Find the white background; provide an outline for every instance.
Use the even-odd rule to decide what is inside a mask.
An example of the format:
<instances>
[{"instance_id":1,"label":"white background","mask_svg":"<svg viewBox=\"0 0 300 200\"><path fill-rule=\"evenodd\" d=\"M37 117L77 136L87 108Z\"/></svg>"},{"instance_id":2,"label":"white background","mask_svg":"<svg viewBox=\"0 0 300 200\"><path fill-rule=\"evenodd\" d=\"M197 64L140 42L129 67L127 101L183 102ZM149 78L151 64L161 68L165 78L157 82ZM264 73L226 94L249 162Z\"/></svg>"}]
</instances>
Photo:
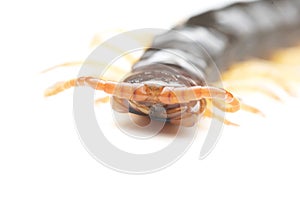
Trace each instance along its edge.
<instances>
[{"instance_id":1,"label":"white background","mask_svg":"<svg viewBox=\"0 0 300 200\"><path fill-rule=\"evenodd\" d=\"M0 132L0 199L151 199L295 199L299 199L300 170L299 157L300 149L299 122L298 118L300 111L299 98L284 97L284 102L280 103L259 95L251 97L266 114L266 119L241 112L236 118L242 127L225 127L221 138L213 152L205 160L198 160L201 144L201 133L187 153L177 162L163 171L146 175L131 175L119 173L109 169L100 164L90 156L82 145L75 129L72 112L72 91L47 99L43 99L43 89L62 78L54 72L44 75L39 74L44 68L66 61L81 58L88 53L88 44L94 33L116 28L128 30L139 28L168 28L195 13L220 4L221 1L197 1L187 0L177 3L169 1L97 1L52 1L46 2L36 1L10 1L0 3L0 33L1 93L0 115L1 119ZM67 70L58 70L58 74L63 72L69 75Z\"/></svg>"}]
</instances>

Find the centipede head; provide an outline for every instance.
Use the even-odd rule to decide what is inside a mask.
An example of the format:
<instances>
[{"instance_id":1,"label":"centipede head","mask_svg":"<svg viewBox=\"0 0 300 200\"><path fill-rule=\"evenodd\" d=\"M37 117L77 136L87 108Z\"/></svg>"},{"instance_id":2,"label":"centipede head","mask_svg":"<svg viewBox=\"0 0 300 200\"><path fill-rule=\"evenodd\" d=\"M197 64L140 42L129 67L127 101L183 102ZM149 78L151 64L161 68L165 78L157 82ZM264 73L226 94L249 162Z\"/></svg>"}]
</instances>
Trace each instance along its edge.
<instances>
[{"instance_id":1,"label":"centipede head","mask_svg":"<svg viewBox=\"0 0 300 200\"><path fill-rule=\"evenodd\" d=\"M126 77L123 81L132 84L141 84L133 92L132 97L128 99L121 98L114 96L112 103L114 110L121 112L130 112L139 115L148 116L152 119L167 122L174 124L186 126L193 126L198 121L198 117L204 112L206 105L205 99L195 100L183 102L170 102L169 100L176 97L170 96L174 93L170 92L174 88L186 88L197 85L193 79L192 79L182 75L179 71L173 68L164 66L163 68L158 64L151 66L147 66L148 71L142 68Z\"/></svg>"}]
</instances>

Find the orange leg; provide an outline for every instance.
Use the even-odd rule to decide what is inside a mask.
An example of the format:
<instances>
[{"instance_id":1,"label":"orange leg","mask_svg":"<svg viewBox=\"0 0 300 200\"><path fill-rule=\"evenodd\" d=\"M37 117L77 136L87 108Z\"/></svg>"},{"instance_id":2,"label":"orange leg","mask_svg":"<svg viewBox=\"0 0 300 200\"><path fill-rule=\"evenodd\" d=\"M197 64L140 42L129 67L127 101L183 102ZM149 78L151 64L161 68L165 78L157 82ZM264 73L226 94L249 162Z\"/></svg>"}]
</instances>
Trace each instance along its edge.
<instances>
[{"instance_id":1,"label":"orange leg","mask_svg":"<svg viewBox=\"0 0 300 200\"><path fill-rule=\"evenodd\" d=\"M92 60L86 61L82 60L76 61L72 61L59 64L46 69L41 72L41 73L45 73L53 70L59 68L68 67L72 67L84 65L91 67L99 68L99 67L103 68L103 69L107 67L107 63L105 63L101 62L101 57L99 60L91 61ZM118 80L123 76L128 73L130 69L124 69L124 65L122 68L117 66L112 65L106 70L104 75L102 75L102 78L113 80ZM130 53L124 54L124 50L123 50L115 45L114 44L104 43L105 47L109 50L113 51L114 52L119 52L123 55L121 59L125 59L130 65L131 67L139 58L139 56L134 55ZM105 41L105 33L103 33L95 35L91 42L90 46L93 48L99 45ZM144 36L142 38L138 38L138 35L131 35L127 34L129 39L140 42L142 44L141 45L145 46L145 39L150 45L150 37L146 35L146 40ZM113 34L111 33L119 33L124 31L122 30L110 30L112 31L107 31L106 36L107 34L110 38Z\"/></svg>"},{"instance_id":2,"label":"orange leg","mask_svg":"<svg viewBox=\"0 0 300 200\"><path fill-rule=\"evenodd\" d=\"M152 39L155 36L151 34L143 34L142 36L139 34L134 35L134 33L123 32L125 31L121 29L117 29L115 30L109 30L105 32L99 33L101 34L96 34L93 38L90 44L91 47L94 48L102 44L104 44L107 49L109 49L115 52L120 52L124 57L127 61L133 65L139 58L139 57L134 56L131 54L124 54L124 50L120 48L116 45L107 43L102 43L108 38L117 33L122 33L128 40L132 40L132 42L136 42L140 44L141 47L146 47L150 46Z\"/></svg>"},{"instance_id":3,"label":"orange leg","mask_svg":"<svg viewBox=\"0 0 300 200\"><path fill-rule=\"evenodd\" d=\"M241 101L240 100L241 110L255 114L259 115L263 117L265 117L265 114L263 112L256 108Z\"/></svg>"},{"instance_id":4,"label":"orange leg","mask_svg":"<svg viewBox=\"0 0 300 200\"><path fill-rule=\"evenodd\" d=\"M295 91L291 88L290 81L296 81L296 82L300 80L300 73L299 68L293 70L292 71L288 65L280 64L280 65L269 61L263 60L252 60L233 65L229 70L222 75L222 77L225 82L229 80L229 82L233 80L238 81L246 83L246 80L248 80L248 84L256 86L258 84L254 82L259 81L263 86L266 81L270 82L278 86L284 90L290 95L295 96ZM253 81L252 79L255 77Z\"/></svg>"},{"instance_id":5,"label":"orange leg","mask_svg":"<svg viewBox=\"0 0 300 200\"><path fill-rule=\"evenodd\" d=\"M95 104L99 104L108 103L110 98L109 96L105 96L105 97L98 98L95 100Z\"/></svg>"},{"instance_id":6,"label":"orange leg","mask_svg":"<svg viewBox=\"0 0 300 200\"><path fill-rule=\"evenodd\" d=\"M212 112L210 108L207 108L205 111L204 115L205 117L214 118L223 123L227 125L235 126L239 126L239 125L226 119L223 117L214 113L215 112Z\"/></svg>"},{"instance_id":7,"label":"orange leg","mask_svg":"<svg viewBox=\"0 0 300 200\"><path fill-rule=\"evenodd\" d=\"M234 92L232 93L243 92L260 93L276 101L280 101L281 102L283 101L282 98L272 89L276 86L273 84L266 83L266 81L262 79L252 78L251 79L243 80L233 80L235 81L228 80L224 81L223 84L227 90Z\"/></svg>"},{"instance_id":8,"label":"orange leg","mask_svg":"<svg viewBox=\"0 0 300 200\"><path fill-rule=\"evenodd\" d=\"M297 47L293 47L276 52L271 58L271 62L272 61L279 64L285 65L289 65L289 69L291 65L292 66L295 66L299 68L300 64L300 46L295 46Z\"/></svg>"}]
</instances>

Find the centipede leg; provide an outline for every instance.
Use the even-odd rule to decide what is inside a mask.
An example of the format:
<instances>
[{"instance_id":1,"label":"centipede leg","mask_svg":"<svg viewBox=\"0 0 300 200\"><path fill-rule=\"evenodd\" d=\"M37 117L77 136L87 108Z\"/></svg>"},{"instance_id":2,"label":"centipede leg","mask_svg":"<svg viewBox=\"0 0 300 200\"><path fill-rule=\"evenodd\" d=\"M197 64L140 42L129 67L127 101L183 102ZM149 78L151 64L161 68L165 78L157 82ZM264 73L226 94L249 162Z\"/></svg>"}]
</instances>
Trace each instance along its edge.
<instances>
[{"instance_id":1,"label":"centipede leg","mask_svg":"<svg viewBox=\"0 0 300 200\"><path fill-rule=\"evenodd\" d=\"M80 66L85 65L85 66L98 68L101 67L103 68L107 67L107 63L103 63L99 57L99 60L93 60L95 61L90 60L86 61L83 60L71 61L55 65L44 70L40 73L45 73L59 68L72 67ZM124 67L119 67L114 65L110 65L110 66L106 71L102 78L106 78L112 80L116 80L116 75L119 75L118 78L127 73L128 73L128 70L125 70ZM104 43L105 48L114 52L118 52L123 55L123 57L130 65L131 66L140 58L135 56L131 54L124 54L124 50L123 50L115 45L107 43ZM104 42L105 38L105 33L100 33L102 34L96 34L93 38L90 44L90 47L93 48L100 45ZM111 37L113 31L114 32L119 33L123 31L121 30L115 30L111 31L107 31Z\"/></svg>"},{"instance_id":2,"label":"centipede leg","mask_svg":"<svg viewBox=\"0 0 300 200\"><path fill-rule=\"evenodd\" d=\"M120 29L110 29L106 30L102 30L101 33L95 33L90 42L90 48L94 48L100 45L104 41L109 38L114 37L112 36L118 33L124 32L126 30Z\"/></svg>"},{"instance_id":3,"label":"centipede leg","mask_svg":"<svg viewBox=\"0 0 300 200\"><path fill-rule=\"evenodd\" d=\"M276 63L279 64L284 65L288 65L288 67L289 69L293 67L293 66L298 68L298 72L299 71L300 63L300 46L295 46L297 47L292 47L287 49L281 50L272 55L271 60L271 61Z\"/></svg>"},{"instance_id":4,"label":"centipede leg","mask_svg":"<svg viewBox=\"0 0 300 200\"><path fill-rule=\"evenodd\" d=\"M204 115L205 117L214 118L223 123L227 125L235 126L239 126L239 125L226 119L223 117L214 113L210 108L207 108L205 111Z\"/></svg>"},{"instance_id":5,"label":"centipede leg","mask_svg":"<svg viewBox=\"0 0 300 200\"><path fill-rule=\"evenodd\" d=\"M61 63L50 67L40 72L42 73L46 73L59 68L72 67L82 66L84 64L91 66L98 66L102 64L102 63L97 62L93 62L89 61L91 62L79 61L68 61L70 62Z\"/></svg>"},{"instance_id":6,"label":"centipede leg","mask_svg":"<svg viewBox=\"0 0 300 200\"><path fill-rule=\"evenodd\" d=\"M145 50L145 46L150 46L152 39L154 36L151 34L146 34L146 33L141 36L141 34L138 34L134 35L134 33L130 32L125 32L121 29L116 30L106 31L106 33L95 34L90 44L91 47L94 48L102 44L105 45L106 48L115 52L118 52L123 55L126 60L132 65L138 61L139 57L134 56L131 54L124 54L124 49L121 48L116 45L108 43L103 43L106 39L105 35L109 35L110 36L114 34L112 33L119 33L124 32L123 34L127 39L128 40L133 40L131 41L139 44L138 46L144 47L144 51Z\"/></svg>"},{"instance_id":7,"label":"centipede leg","mask_svg":"<svg viewBox=\"0 0 300 200\"><path fill-rule=\"evenodd\" d=\"M265 117L265 115L262 111L255 107L247 104L245 103L241 100L240 99L240 104L241 110L251 113L259 115L263 117Z\"/></svg>"},{"instance_id":8,"label":"centipede leg","mask_svg":"<svg viewBox=\"0 0 300 200\"><path fill-rule=\"evenodd\" d=\"M243 81L249 79L249 77L255 77L262 80L271 82L272 83L278 86L288 93L289 95L294 96L295 92L292 88L290 84L291 79L299 79L299 76L291 73L290 71L285 68L284 70L280 68L274 63L268 61L262 60L254 60L246 62L245 62L232 66L231 69L223 74L223 80L227 81L227 80L231 81L229 80ZM255 82L252 83L255 84Z\"/></svg>"},{"instance_id":9,"label":"centipede leg","mask_svg":"<svg viewBox=\"0 0 300 200\"><path fill-rule=\"evenodd\" d=\"M274 91L271 88L273 84L271 84L269 88L268 84L263 79L253 78L252 79L240 80L239 81L233 80L229 80L223 81L223 84L227 90L232 91L236 91L232 93L236 93L240 91L243 92L247 91L252 93L254 92L263 94L276 101L280 101L281 102L283 101L281 97Z\"/></svg>"},{"instance_id":10,"label":"centipede leg","mask_svg":"<svg viewBox=\"0 0 300 200\"><path fill-rule=\"evenodd\" d=\"M95 104L101 104L109 102L109 98L111 98L109 96L105 96L105 97L98 98L95 100Z\"/></svg>"}]
</instances>

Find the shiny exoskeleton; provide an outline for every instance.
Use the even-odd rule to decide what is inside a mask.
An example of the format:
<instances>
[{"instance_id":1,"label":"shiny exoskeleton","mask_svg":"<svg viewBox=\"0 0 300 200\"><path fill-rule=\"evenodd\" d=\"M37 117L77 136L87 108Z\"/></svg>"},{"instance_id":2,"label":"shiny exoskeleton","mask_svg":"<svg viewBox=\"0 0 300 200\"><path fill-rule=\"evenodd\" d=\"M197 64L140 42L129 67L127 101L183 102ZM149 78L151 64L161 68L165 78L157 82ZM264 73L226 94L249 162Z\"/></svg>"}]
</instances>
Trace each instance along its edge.
<instances>
[{"instance_id":1,"label":"shiny exoskeleton","mask_svg":"<svg viewBox=\"0 0 300 200\"><path fill-rule=\"evenodd\" d=\"M135 63L130 74L120 83L104 81L100 79L91 77L80 77L55 86L46 92L47 96L55 94L67 88L74 86L87 85L113 95L113 108L118 111L150 116L155 119L183 125L190 126L197 122L199 116L207 111L207 100L212 100L213 105L226 112L234 112L239 110L239 102L232 94L222 89L206 86L219 79L219 72L224 72L232 63L255 57L268 57L271 53L280 48L292 45L300 40L300 0L261 0L250 2L236 3L223 8L206 12L190 18L184 23L177 26L165 33L154 38L151 48L147 49L139 61Z\"/></svg>"},{"instance_id":2,"label":"shiny exoskeleton","mask_svg":"<svg viewBox=\"0 0 300 200\"><path fill-rule=\"evenodd\" d=\"M144 55L140 60L133 68L133 72L141 71L146 70L145 65L153 63L160 63L180 68L186 71L193 69L190 65L197 67L202 73L190 75L192 79L200 84L203 82L203 75L206 80L210 81L214 81L218 78L213 71L212 65L216 64L218 68L221 72L227 70L227 67L235 62L255 57L266 57L279 48L293 45L300 41L300 0L260 0L260 1L237 3L228 6L217 10L213 10L190 18L183 24L177 26L168 32L155 37L151 49L148 49ZM178 59L178 55L188 60L191 64L182 65ZM175 52L174 54L168 54L168 58L166 59L164 48L165 49ZM142 70L139 67L143 66Z\"/></svg>"}]
</instances>

